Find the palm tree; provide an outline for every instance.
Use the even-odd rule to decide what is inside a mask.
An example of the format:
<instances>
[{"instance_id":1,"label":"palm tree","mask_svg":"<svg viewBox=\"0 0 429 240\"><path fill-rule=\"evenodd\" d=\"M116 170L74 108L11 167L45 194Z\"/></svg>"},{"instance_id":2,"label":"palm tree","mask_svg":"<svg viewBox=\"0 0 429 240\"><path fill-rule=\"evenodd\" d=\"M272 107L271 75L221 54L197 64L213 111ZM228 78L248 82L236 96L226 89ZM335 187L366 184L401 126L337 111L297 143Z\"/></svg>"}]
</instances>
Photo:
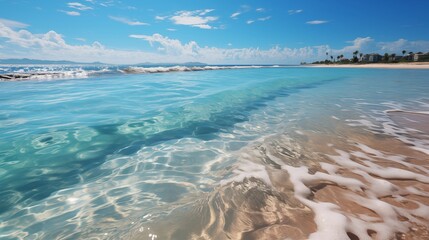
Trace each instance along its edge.
<instances>
[{"instance_id":1,"label":"palm tree","mask_svg":"<svg viewBox=\"0 0 429 240\"><path fill-rule=\"evenodd\" d=\"M402 50L403 57L405 55L406 51L407 50Z\"/></svg>"},{"instance_id":2,"label":"palm tree","mask_svg":"<svg viewBox=\"0 0 429 240\"><path fill-rule=\"evenodd\" d=\"M413 55L414 54L411 50L406 57L405 55L403 59L406 61L411 61L413 58L412 54Z\"/></svg>"},{"instance_id":3,"label":"palm tree","mask_svg":"<svg viewBox=\"0 0 429 240\"><path fill-rule=\"evenodd\" d=\"M384 62L388 62L389 56L389 54L387 53L385 53L383 59Z\"/></svg>"},{"instance_id":4,"label":"palm tree","mask_svg":"<svg viewBox=\"0 0 429 240\"><path fill-rule=\"evenodd\" d=\"M391 54L392 63L393 62L395 61L396 54L395 53Z\"/></svg>"},{"instance_id":5,"label":"palm tree","mask_svg":"<svg viewBox=\"0 0 429 240\"><path fill-rule=\"evenodd\" d=\"M326 52L326 61L328 57L328 52Z\"/></svg>"},{"instance_id":6,"label":"palm tree","mask_svg":"<svg viewBox=\"0 0 429 240\"><path fill-rule=\"evenodd\" d=\"M357 50L353 52L353 62L358 62L357 54L360 52Z\"/></svg>"}]
</instances>

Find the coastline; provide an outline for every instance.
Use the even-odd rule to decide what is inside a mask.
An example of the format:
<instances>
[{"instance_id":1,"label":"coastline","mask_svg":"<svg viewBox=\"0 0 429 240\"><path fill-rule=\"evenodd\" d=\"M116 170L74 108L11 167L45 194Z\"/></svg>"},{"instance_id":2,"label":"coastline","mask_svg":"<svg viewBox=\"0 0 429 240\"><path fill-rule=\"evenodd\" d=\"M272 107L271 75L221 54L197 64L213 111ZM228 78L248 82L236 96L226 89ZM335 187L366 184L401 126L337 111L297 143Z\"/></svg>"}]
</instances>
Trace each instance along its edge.
<instances>
[{"instance_id":1,"label":"coastline","mask_svg":"<svg viewBox=\"0 0 429 240\"><path fill-rule=\"evenodd\" d=\"M330 68L371 68L392 69L429 69L429 62L414 62L410 63L380 63L358 64L311 64L303 65L303 67L309 67Z\"/></svg>"}]
</instances>

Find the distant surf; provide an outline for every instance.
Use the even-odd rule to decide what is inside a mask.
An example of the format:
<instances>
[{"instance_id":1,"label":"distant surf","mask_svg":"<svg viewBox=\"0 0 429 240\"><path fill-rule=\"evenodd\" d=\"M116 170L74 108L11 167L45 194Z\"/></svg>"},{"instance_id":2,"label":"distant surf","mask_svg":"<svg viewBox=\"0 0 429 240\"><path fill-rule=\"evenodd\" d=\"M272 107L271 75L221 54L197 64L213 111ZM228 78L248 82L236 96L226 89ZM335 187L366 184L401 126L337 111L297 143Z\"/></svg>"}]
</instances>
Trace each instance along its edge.
<instances>
[{"instance_id":1,"label":"distant surf","mask_svg":"<svg viewBox=\"0 0 429 240\"><path fill-rule=\"evenodd\" d=\"M127 66L93 65L95 66L87 65L83 66L75 65L0 65L0 81L13 81L37 79L37 80L66 79L87 78L93 76L98 76L110 74L146 74L157 73L180 72L201 71L216 70L239 69L266 68L273 68L284 67L286 66L274 65L213 65L191 66L173 65L175 66L155 66L151 65L139 66Z\"/></svg>"}]
</instances>

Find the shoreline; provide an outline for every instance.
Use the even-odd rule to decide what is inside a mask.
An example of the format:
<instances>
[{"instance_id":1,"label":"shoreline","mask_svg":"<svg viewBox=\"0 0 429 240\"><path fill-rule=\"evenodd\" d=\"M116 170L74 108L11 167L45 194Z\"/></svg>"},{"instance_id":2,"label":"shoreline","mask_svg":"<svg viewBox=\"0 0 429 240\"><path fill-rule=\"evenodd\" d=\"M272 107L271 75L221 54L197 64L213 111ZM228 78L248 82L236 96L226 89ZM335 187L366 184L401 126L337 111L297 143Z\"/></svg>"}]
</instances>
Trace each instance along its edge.
<instances>
[{"instance_id":1,"label":"shoreline","mask_svg":"<svg viewBox=\"0 0 429 240\"><path fill-rule=\"evenodd\" d=\"M429 69L429 62L414 62L410 63L379 63L357 64L310 64L302 65L303 67L307 67L328 68L370 68L391 69Z\"/></svg>"}]
</instances>

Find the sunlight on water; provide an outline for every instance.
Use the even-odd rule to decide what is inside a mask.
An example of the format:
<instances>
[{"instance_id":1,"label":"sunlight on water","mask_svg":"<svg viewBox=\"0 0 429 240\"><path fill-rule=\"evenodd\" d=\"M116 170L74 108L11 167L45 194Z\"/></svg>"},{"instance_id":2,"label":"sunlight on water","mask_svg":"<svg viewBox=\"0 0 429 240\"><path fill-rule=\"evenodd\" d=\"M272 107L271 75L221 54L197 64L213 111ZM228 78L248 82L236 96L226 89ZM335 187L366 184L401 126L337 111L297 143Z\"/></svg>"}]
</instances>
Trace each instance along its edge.
<instances>
[{"instance_id":1,"label":"sunlight on water","mask_svg":"<svg viewBox=\"0 0 429 240\"><path fill-rule=\"evenodd\" d=\"M197 236L216 239L257 239L277 236L318 239L334 235L323 224L323 214L337 222L339 237L355 235L363 239L377 229L368 230L371 223L377 222L381 230L376 234L389 238L398 232L407 233L411 223L428 224L424 212L428 205L427 184L428 165L422 163L429 151L428 127L418 123L427 121L429 82L427 70L312 69L291 67L178 72L144 75L97 75L84 79L40 81L0 82L0 239L63 239L84 238L115 239L123 237L135 239L190 239ZM406 200L418 206L416 211L397 207L392 220L404 215L410 221L388 220L388 213L375 211L376 204L387 204L386 210L396 205L390 201L405 201L406 193L418 196ZM342 205L348 195L363 205L353 214ZM421 185L404 186L398 179L413 179ZM380 201L377 193L381 188L392 200ZM329 205L331 194L338 194L338 206ZM386 175L390 170L395 177ZM350 227L340 225L348 222Z\"/></svg>"}]
</instances>

